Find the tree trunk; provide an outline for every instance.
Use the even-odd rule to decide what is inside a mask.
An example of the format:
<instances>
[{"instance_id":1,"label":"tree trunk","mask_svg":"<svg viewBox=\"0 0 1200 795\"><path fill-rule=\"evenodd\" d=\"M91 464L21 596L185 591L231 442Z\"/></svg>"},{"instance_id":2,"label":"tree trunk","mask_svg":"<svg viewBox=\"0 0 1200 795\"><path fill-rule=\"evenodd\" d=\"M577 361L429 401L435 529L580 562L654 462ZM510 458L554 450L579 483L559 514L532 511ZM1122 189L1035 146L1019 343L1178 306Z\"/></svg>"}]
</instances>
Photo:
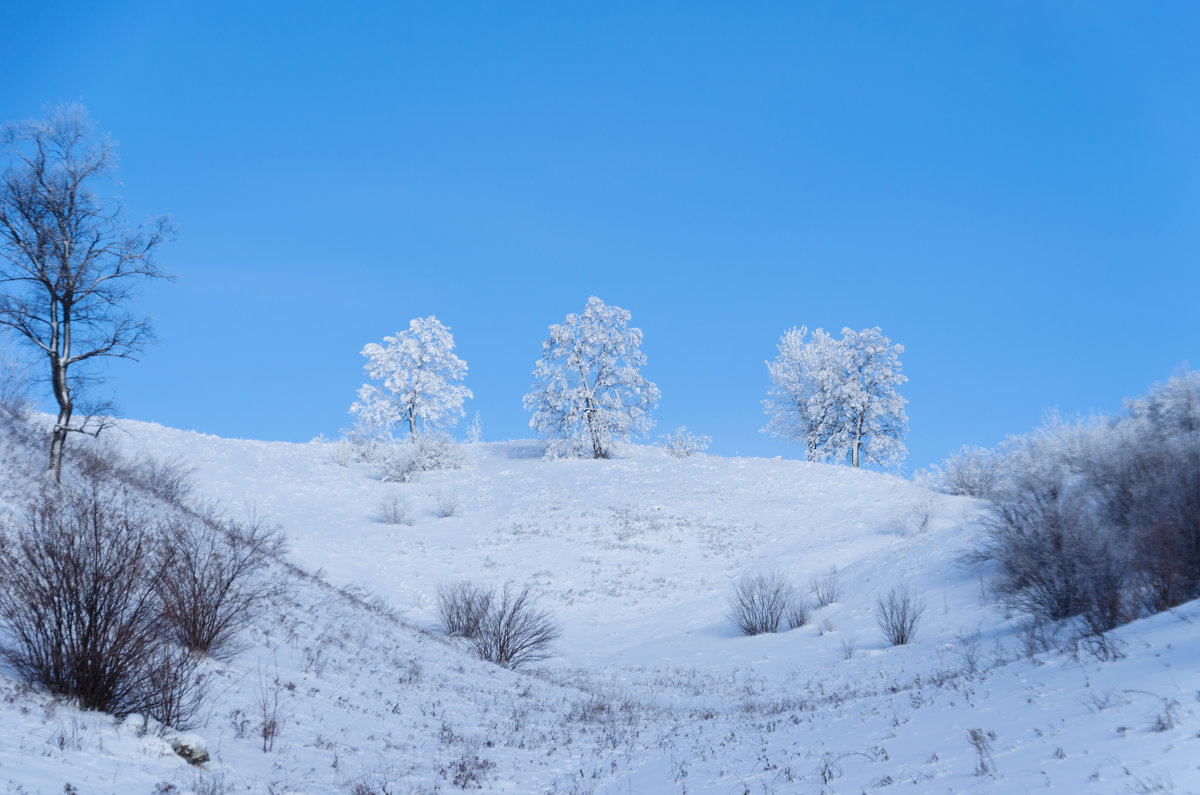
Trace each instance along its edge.
<instances>
[{"instance_id":1,"label":"tree trunk","mask_svg":"<svg viewBox=\"0 0 1200 795\"><path fill-rule=\"evenodd\" d=\"M852 445L852 466L858 469L860 461L860 449L863 433L864 413L860 413L856 423L855 432L855 436Z\"/></svg>"},{"instance_id":2,"label":"tree trunk","mask_svg":"<svg viewBox=\"0 0 1200 795\"><path fill-rule=\"evenodd\" d=\"M603 447L596 424L595 415L598 410L589 398L588 403L588 407L585 412L589 433L593 446L594 459L607 458L606 452Z\"/></svg>"},{"instance_id":3,"label":"tree trunk","mask_svg":"<svg viewBox=\"0 0 1200 795\"><path fill-rule=\"evenodd\" d=\"M73 407L66 375L66 368L58 357L52 357L52 382L54 394L59 406L59 411L53 431L49 463L49 470L53 472L56 482L61 482L61 469L64 447L73 411Z\"/></svg>"}]
</instances>

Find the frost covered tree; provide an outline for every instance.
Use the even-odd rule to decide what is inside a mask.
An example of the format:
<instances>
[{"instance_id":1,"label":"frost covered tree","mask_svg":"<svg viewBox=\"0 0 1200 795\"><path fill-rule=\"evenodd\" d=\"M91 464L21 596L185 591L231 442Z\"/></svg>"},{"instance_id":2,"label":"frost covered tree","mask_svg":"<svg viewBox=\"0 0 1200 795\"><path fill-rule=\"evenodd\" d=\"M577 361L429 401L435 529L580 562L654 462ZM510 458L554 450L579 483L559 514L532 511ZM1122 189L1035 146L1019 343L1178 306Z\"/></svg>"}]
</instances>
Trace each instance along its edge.
<instances>
[{"instance_id":1,"label":"frost covered tree","mask_svg":"<svg viewBox=\"0 0 1200 795\"><path fill-rule=\"evenodd\" d=\"M393 426L406 422L410 438L415 438L420 430L454 425L464 413L463 400L473 397L471 390L457 382L464 380L467 369L466 362L454 355L454 341L449 329L432 315L425 318L411 319L408 330L383 339L385 344L368 343L361 354L369 360L363 368L372 379L383 381L383 388L366 383L359 391L359 399L350 410L366 428L378 433L390 433Z\"/></svg>"},{"instance_id":2,"label":"frost covered tree","mask_svg":"<svg viewBox=\"0 0 1200 795\"><path fill-rule=\"evenodd\" d=\"M534 370L535 383L524 399L525 408L533 413L529 424L549 441L548 453L606 458L610 455L613 441L644 434L655 424L650 415L660 396L658 386L642 377L639 369L647 362L640 348L643 335L639 328L626 328L631 316L627 310L608 305L593 295L582 314L569 314L563 323L550 326L550 336L543 344L543 353Z\"/></svg>"},{"instance_id":3,"label":"frost covered tree","mask_svg":"<svg viewBox=\"0 0 1200 795\"><path fill-rule=\"evenodd\" d=\"M842 355L839 343L820 328L808 339L808 329L803 325L785 332L778 345L778 357L768 364L770 385L764 407L770 417L765 431L779 437L804 443L808 461L825 461L837 456L830 442L840 420L840 383L843 378Z\"/></svg>"},{"instance_id":4,"label":"frost covered tree","mask_svg":"<svg viewBox=\"0 0 1200 795\"><path fill-rule=\"evenodd\" d=\"M137 286L145 279L166 277L153 256L174 231L165 216L133 229L124 223L120 204L101 195L98 188L113 179L115 163L114 143L95 135L95 126L82 105L70 104L52 109L44 119L6 125L0 132L0 146L8 162L0 180L0 324L46 359L49 382L59 409L50 440L49 470L59 479L66 436L71 432L98 434L106 423L107 405L81 406L86 387L99 379L86 368L105 358L133 358L153 337L148 321L125 310Z\"/></svg>"},{"instance_id":5,"label":"frost covered tree","mask_svg":"<svg viewBox=\"0 0 1200 795\"><path fill-rule=\"evenodd\" d=\"M836 340L820 328L813 332L810 339L804 326L787 331L780 340L778 357L767 365L771 383L763 408L770 416L765 432L805 444L809 461L846 461L856 468L862 463L899 464L907 452L902 440L907 430L906 400L897 393L897 388L908 379L901 373L900 355L904 346L892 343L877 327L857 332L844 327L842 339Z\"/></svg>"},{"instance_id":6,"label":"frost covered tree","mask_svg":"<svg viewBox=\"0 0 1200 795\"><path fill-rule=\"evenodd\" d=\"M858 467L861 461L885 466L899 464L908 453L902 440L907 431L906 400L898 394L897 388L908 379L902 374L899 356L905 348L883 335L878 326L857 333L845 327L841 344L845 354L845 380L842 387L843 421L831 441L836 448L848 451L853 466Z\"/></svg>"}]
</instances>

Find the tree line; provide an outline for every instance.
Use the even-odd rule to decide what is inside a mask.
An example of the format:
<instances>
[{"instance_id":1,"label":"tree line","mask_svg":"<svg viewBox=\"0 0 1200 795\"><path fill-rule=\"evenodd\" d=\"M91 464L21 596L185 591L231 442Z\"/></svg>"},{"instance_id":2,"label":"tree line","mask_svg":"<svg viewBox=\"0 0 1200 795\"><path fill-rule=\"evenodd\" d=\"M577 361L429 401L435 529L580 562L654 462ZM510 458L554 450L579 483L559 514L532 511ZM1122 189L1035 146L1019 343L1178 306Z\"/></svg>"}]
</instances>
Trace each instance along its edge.
<instances>
[{"instance_id":1,"label":"tree line","mask_svg":"<svg viewBox=\"0 0 1200 795\"><path fill-rule=\"evenodd\" d=\"M777 358L768 364L770 387L763 406L770 419L763 431L804 444L808 460L850 463L898 464L907 453L902 439L907 430L906 401L897 390L906 380L899 358L904 346L892 343L877 327L856 332L846 327L838 340L820 328L809 336L804 326L787 331L780 340ZM534 383L522 402L531 415L529 425L546 440L548 456L610 458L616 442L644 435L655 425L652 416L661 390L641 373L647 359L640 349L643 331L629 326L631 313L591 295L582 314L568 314L562 323L551 325L533 372ZM361 434L390 436L398 425L406 426L409 438L453 426L465 413L463 404L473 393L460 383L466 378L467 364L455 355L453 334L434 316L410 320L409 328L363 348L366 374L383 385L364 384L350 412L358 418Z\"/></svg>"}]
</instances>

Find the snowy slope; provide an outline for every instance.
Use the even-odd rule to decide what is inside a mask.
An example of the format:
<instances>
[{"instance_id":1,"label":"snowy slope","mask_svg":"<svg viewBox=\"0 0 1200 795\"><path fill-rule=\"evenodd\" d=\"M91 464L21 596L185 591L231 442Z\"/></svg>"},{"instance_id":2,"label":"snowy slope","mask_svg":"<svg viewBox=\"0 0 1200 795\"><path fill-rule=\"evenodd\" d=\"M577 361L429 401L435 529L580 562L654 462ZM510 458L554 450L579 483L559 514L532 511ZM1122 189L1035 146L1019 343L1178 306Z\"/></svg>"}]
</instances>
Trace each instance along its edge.
<instances>
[{"instance_id":1,"label":"snowy slope","mask_svg":"<svg viewBox=\"0 0 1200 795\"><path fill-rule=\"evenodd\" d=\"M983 591L987 573L958 562L973 540L981 506L881 474L784 460L668 457L656 448L632 447L611 461L544 461L531 441L468 446L466 469L420 475L412 484L383 483L369 464L338 465L336 445L228 440L128 421L118 443L128 453L180 458L194 466L197 491L236 516L250 511L281 525L290 540L290 563L277 567L288 593L249 632L249 649L227 664L210 663L213 693L198 728L214 758L201 770L189 767L153 734L57 703L0 677L0 781L15 792L154 792L448 792L461 787L510 792L859 792L901 787L906 791L1200 791L1200 607L1194 604L1121 629L1118 660L1045 652L1029 656L1020 616L1005 616ZM485 584L528 583L564 627L556 656L529 673L515 673L484 663L436 632L437 585L461 578ZM774 570L802 586L835 570L843 594L806 626L776 635L741 637L726 618L727 598L739 575ZM875 627L874 598L902 582L922 594L928 606L914 645L890 648ZM413 525L387 524L381 506L395 501L408 506ZM273 709L283 729L265 751L260 725ZM977 728L987 773L968 735ZM442 518L439 503L457 505L453 517Z\"/></svg>"}]
</instances>

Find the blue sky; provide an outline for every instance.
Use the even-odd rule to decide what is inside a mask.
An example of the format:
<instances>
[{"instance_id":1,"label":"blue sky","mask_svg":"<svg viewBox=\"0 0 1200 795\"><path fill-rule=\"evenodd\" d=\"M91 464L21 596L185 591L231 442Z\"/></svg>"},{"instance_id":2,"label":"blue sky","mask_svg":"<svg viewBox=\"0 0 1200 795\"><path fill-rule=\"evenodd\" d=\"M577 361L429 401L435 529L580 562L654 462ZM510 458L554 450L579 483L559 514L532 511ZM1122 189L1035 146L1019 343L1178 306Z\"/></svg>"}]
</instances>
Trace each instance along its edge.
<instances>
[{"instance_id":1,"label":"blue sky","mask_svg":"<svg viewBox=\"0 0 1200 795\"><path fill-rule=\"evenodd\" d=\"M60 4L6 3L0 120L36 117L45 103L79 100L119 143L121 192L131 219L169 212L180 231L160 259L179 280L147 290L138 306L155 317L161 342L137 363L115 365L108 386L126 416L226 436L300 441L339 431L362 378L360 349L421 316L436 314L455 334L487 440L530 436L522 401L548 325L582 309L589 294L628 309L645 334L646 374L663 390L655 436L682 424L713 437L714 453L800 457L802 448L761 435L767 361L788 327L879 327L906 348L909 472L968 444L991 444L1036 425L1046 410L1112 412L1186 361L1200 367L1196 310L1200 281L1200 5L1188 2L647 4L329 3Z\"/></svg>"}]
</instances>

